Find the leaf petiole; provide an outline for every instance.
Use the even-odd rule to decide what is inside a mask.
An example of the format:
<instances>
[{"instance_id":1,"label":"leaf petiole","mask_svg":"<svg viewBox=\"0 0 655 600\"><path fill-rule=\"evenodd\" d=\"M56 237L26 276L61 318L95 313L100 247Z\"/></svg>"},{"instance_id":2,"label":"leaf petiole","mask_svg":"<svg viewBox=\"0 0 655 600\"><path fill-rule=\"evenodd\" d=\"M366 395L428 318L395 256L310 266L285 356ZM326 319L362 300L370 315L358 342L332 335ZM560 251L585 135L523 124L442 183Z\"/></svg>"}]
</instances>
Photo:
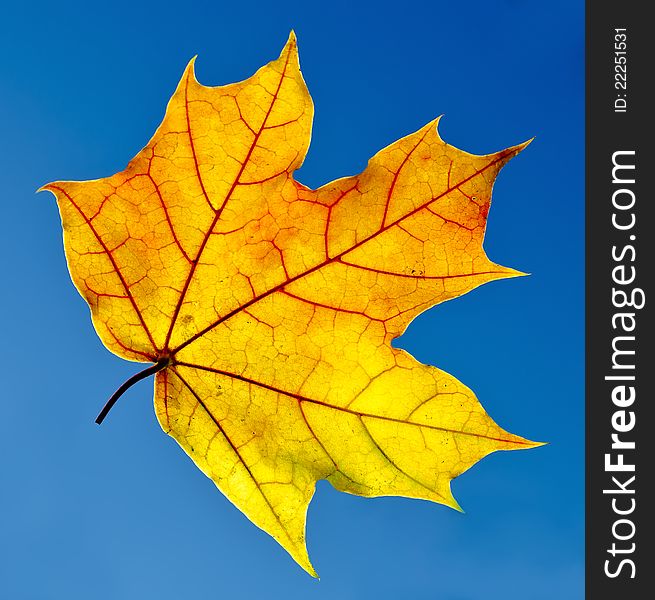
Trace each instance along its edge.
<instances>
[{"instance_id":1,"label":"leaf petiole","mask_svg":"<svg viewBox=\"0 0 655 600\"><path fill-rule=\"evenodd\" d=\"M153 375L167 367L171 362L170 357L166 356L159 359L156 363L145 369L137 373L124 382L112 395L106 403L94 421L100 425L116 402L128 389L141 380Z\"/></svg>"}]
</instances>

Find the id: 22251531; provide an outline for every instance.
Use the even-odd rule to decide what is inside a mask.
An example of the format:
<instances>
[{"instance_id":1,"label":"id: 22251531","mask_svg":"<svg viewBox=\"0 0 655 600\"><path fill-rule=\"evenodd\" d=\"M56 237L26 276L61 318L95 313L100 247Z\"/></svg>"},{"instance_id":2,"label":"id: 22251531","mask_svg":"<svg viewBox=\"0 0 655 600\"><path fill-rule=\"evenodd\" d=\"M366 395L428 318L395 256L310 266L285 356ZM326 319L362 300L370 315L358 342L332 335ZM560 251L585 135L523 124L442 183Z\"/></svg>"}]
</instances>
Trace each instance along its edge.
<instances>
[{"instance_id":1,"label":"id: 22251531","mask_svg":"<svg viewBox=\"0 0 655 600\"><path fill-rule=\"evenodd\" d=\"M614 112L622 113L627 112L627 29L623 28L614 28L614 86L618 93L614 102Z\"/></svg>"}]
</instances>

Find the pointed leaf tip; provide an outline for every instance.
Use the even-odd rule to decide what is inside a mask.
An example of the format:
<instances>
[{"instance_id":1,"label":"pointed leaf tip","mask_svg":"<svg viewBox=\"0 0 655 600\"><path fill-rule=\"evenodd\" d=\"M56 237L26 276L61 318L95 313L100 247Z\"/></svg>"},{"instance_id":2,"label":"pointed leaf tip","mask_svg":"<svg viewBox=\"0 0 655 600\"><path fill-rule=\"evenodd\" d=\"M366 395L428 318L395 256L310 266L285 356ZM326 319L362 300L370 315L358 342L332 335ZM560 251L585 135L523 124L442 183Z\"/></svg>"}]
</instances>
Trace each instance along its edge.
<instances>
[{"instance_id":1,"label":"pointed leaf tip","mask_svg":"<svg viewBox=\"0 0 655 600\"><path fill-rule=\"evenodd\" d=\"M444 115L443 116L443 113L438 116L430 121L429 121L427 125L434 128L436 130L438 130L438 125L439 127L440 122Z\"/></svg>"},{"instance_id":2,"label":"pointed leaf tip","mask_svg":"<svg viewBox=\"0 0 655 600\"><path fill-rule=\"evenodd\" d=\"M439 126L444 114L442 113L434 119L428 123L428 127L432 128L433 133L436 134L438 141L443 142L442 138L439 131Z\"/></svg>"},{"instance_id":3,"label":"pointed leaf tip","mask_svg":"<svg viewBox=\"0 0 655 600\"><path fill-rule=\"evenodd\" d=\"M55 189L53 189L53 186L58 182L50 182L43 185L36 190L35 189L35 194L38 193L45 191L52 193L56 198L57 195Z\"/></svg>"},{"instance_id":4,"label":"pointed leaf tip","mask_svg":"<svg viewBox=\"0 0 655 600\"><path fill-rule=\"evenodd\" d=\"M190 60L188 62L186 68L185 66L184 75L185 77L189 77L192 76L194 80L196 80L195 71L195 64L198 57L197 53L196 55L192 56Z\"/></svg>"},{"instance_id":5,"label":"pointed leaf tip","mask_svg":"<svg viewBox=\"0 0 655 600\"><path fill-rule=\"evenodd\" d=\"M506 148L497 152L492 155L498 158L500 162L500 167L504 166L513 158L523 151L534 139L534 137L519 144L512 146Z\"/></svg>"},{"instance_id":6,"label":"pointed leaf tip","mask_svg":"<svg viewBox=\"0 0 655 600\"><path fill-rule=\"evenodd\" d=\"M281 56L288 52L297 54L297 38L295 33L293 29L290 32L288 39L281 53Z\"/></svg>"},{"instance_id":7,"label":"pointed leaf tip","mask_svg":"<svg viewBox=\"0 0 655 600\"><path fill-rule=\"evenodd\" d=\"M517 145L516 147L518 152L522 151L524 149L532 143L536 138L536 136L533 136L527 140L522 143Z\"/></svg>"},{"instance_id":8,"label":"pointed leaf tip","mask_svg":"<svg viewBox=\"0 0 655 600\"><path fill-rule=\"evenodd\" d=\"M526 272L524 272L516 269L510 268L506 268L507 272L507 278L522 277L530 276L531 274L532 273Z\"/></svg>"},{"instance_id":9,"label":"pointed leaf tip","mask_svg":"<svg viewBox=\"0 0 655 600\"><path fill-rule=\"evenodd\" d=\"M297 43L297 39L294 31L291 30L288 38L276 61L287 62L295 69L300 69L300 64Z\"/></svg>"},{"instance_id":10,"label":"pointed leaf tip","mask_svg":"<svg viewBox=\"0 0 655 600\"><path fill-rule=\"evenodd\" d=\"M521 143L511 147L506 150L511 153L511 157L515 156L521 152L530 145L535 138L535 136Z\"/></svg>"},{"instance_id":11,"label":"pointed leaf tip","mask_svg":"<svg viewBox=\"0 0 655 600\"><path fill-rule=\"evenodd\" d=\"M447 492L447 496L445 498L444 504L449 507L460 513L464 514L465 512L453 494L449 484Z\"/></svg>"},{"instance_id":12,"label":"pointed leaf tip","mask_svg":"<svg viewBox=\"0 0 655 600\"><path fill-rule=\"evenodd\" d=\"M519 436L514 436L516 445L516 447L507 449L511 450L515 450L530 449L535 448L549 444L549 442L541 442L533 441L523 437Z\"/></svg>"},{"instance_id":13,"label":"pointed leaf tip","mask_svg":"<svg viewBox=\"0 0 655 600\"><path fill-rule=\"evenodd\" d=\"M550 445L550 442L545 442L529 441L529 447L532 448L536 448L544 446Z\"/></svg>"}]
</instances>

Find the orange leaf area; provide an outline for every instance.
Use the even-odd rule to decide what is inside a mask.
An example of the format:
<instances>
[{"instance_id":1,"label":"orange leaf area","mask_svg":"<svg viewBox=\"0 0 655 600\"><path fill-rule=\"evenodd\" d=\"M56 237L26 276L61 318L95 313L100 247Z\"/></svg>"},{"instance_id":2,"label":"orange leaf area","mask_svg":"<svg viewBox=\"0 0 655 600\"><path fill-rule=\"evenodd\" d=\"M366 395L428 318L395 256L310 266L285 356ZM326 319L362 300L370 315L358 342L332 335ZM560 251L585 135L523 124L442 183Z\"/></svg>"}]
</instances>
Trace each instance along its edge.
<instances>
[{"instance_id":1,"label":"orange leaf area","mask_svg":"<svg viewBox=\"0 0 655 600\"><path fill-rule=\"evenodd\" d=\"M455 378L390 346L415 316L431 306L463 294L488 281L522 274L489 261L482 247L493 182L501 167L527 144L482 156L471 155L441 141L435 121L377 153L360 175L342 178L313 191L294 180L293 173L304 161L311 135L313 104L300 71L293 33L280 56L242 83L210 88L196 82L192 60L170 101L163 121L148 145L117 175L92 181L51 183L43 187L56 195L62 218L66 256L73 281L91 308L94 326L105 345L118 356L140 362L168 361L155 380L155 410L161 425L245 515L276 539L306 571L315 575L305 547L306 511L318 479L327 479L339 490L364 496L395 495L427 499L457 508L449 482L490 452L538 445L501 429L486 413L472 392Z\"/></svg>"}]
</instances>

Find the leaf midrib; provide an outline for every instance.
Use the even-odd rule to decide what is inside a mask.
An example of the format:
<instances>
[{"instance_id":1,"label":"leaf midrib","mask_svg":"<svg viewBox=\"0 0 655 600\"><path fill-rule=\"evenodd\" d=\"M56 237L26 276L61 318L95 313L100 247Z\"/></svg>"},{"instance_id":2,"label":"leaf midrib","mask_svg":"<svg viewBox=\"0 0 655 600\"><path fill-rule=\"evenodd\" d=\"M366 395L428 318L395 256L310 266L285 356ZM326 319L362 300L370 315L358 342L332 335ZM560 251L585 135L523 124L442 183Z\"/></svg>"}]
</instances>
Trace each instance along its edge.
<instances>
[{"instance_id":1,"label":"leaf midrib","mask_svg":"<svg viewBox=\"0 0 655 600\"><path fill-rule=\"evenodd\" d=\"M219 369L182 361L176 361L171 366L176 373L174 367L179 366L213 373L254 385L273 392L282 394L295 399L299 402L305 402L326 407L362 418L372 418L406 425L410 425L447 433L479 438L493 441L523 445L531 445L512 439L507 439L454 429L410 421L397 418L358 411L346 407L342 407L318 400L293 392L287 391L247 377Z\"/></svg>"},{"instance_id":2,"label":"leaf midrib","mask_svg":"<svg viewBox=\"0 0 655 600\"><path fill-rule=\"evenodd\" d=\"M309 269L290 278L229 312L187 339L169 353L173 356L217 326L263 299L293 283L313 273L330 264L341 261L343 257L409 217L424 209L430 204L449 194L503 160L516 150L511 148L499 154L484 167L462 180L456 185L450 187L437 196L431 198L403 216L388 224L382 226L379 230L357 242L353 246L334 256L328 257L322 262Z\"/></svg>"},{"instance_id":3,"label":"leaf midrib","mask_svg":"<svg viewBox=\"0 0 655 600\"><path fill-rule=\"evenodd\" d=\"M266 114L259 129L255 135L249 149L233 182L220 207L216 209L214 218L204 237L196 255L191 264L190 270L178 299L165 340L164 348L168 349L169 343L182 306L200 260L215 227L219 221L223 211L237 186L242 175L256 147L259 139L266 126L267 121L275 104L286 73L291 52L287 52L286 61L279 80L278 85ZM193 141L190 122L188 116L188 98L187 94L190 71L187 75L185 91L185 108L187 112L187 121L190 141L197 177L206 200L212 208L214 208L205 189L200 171Z\"/></svg>"}]
</instances>

